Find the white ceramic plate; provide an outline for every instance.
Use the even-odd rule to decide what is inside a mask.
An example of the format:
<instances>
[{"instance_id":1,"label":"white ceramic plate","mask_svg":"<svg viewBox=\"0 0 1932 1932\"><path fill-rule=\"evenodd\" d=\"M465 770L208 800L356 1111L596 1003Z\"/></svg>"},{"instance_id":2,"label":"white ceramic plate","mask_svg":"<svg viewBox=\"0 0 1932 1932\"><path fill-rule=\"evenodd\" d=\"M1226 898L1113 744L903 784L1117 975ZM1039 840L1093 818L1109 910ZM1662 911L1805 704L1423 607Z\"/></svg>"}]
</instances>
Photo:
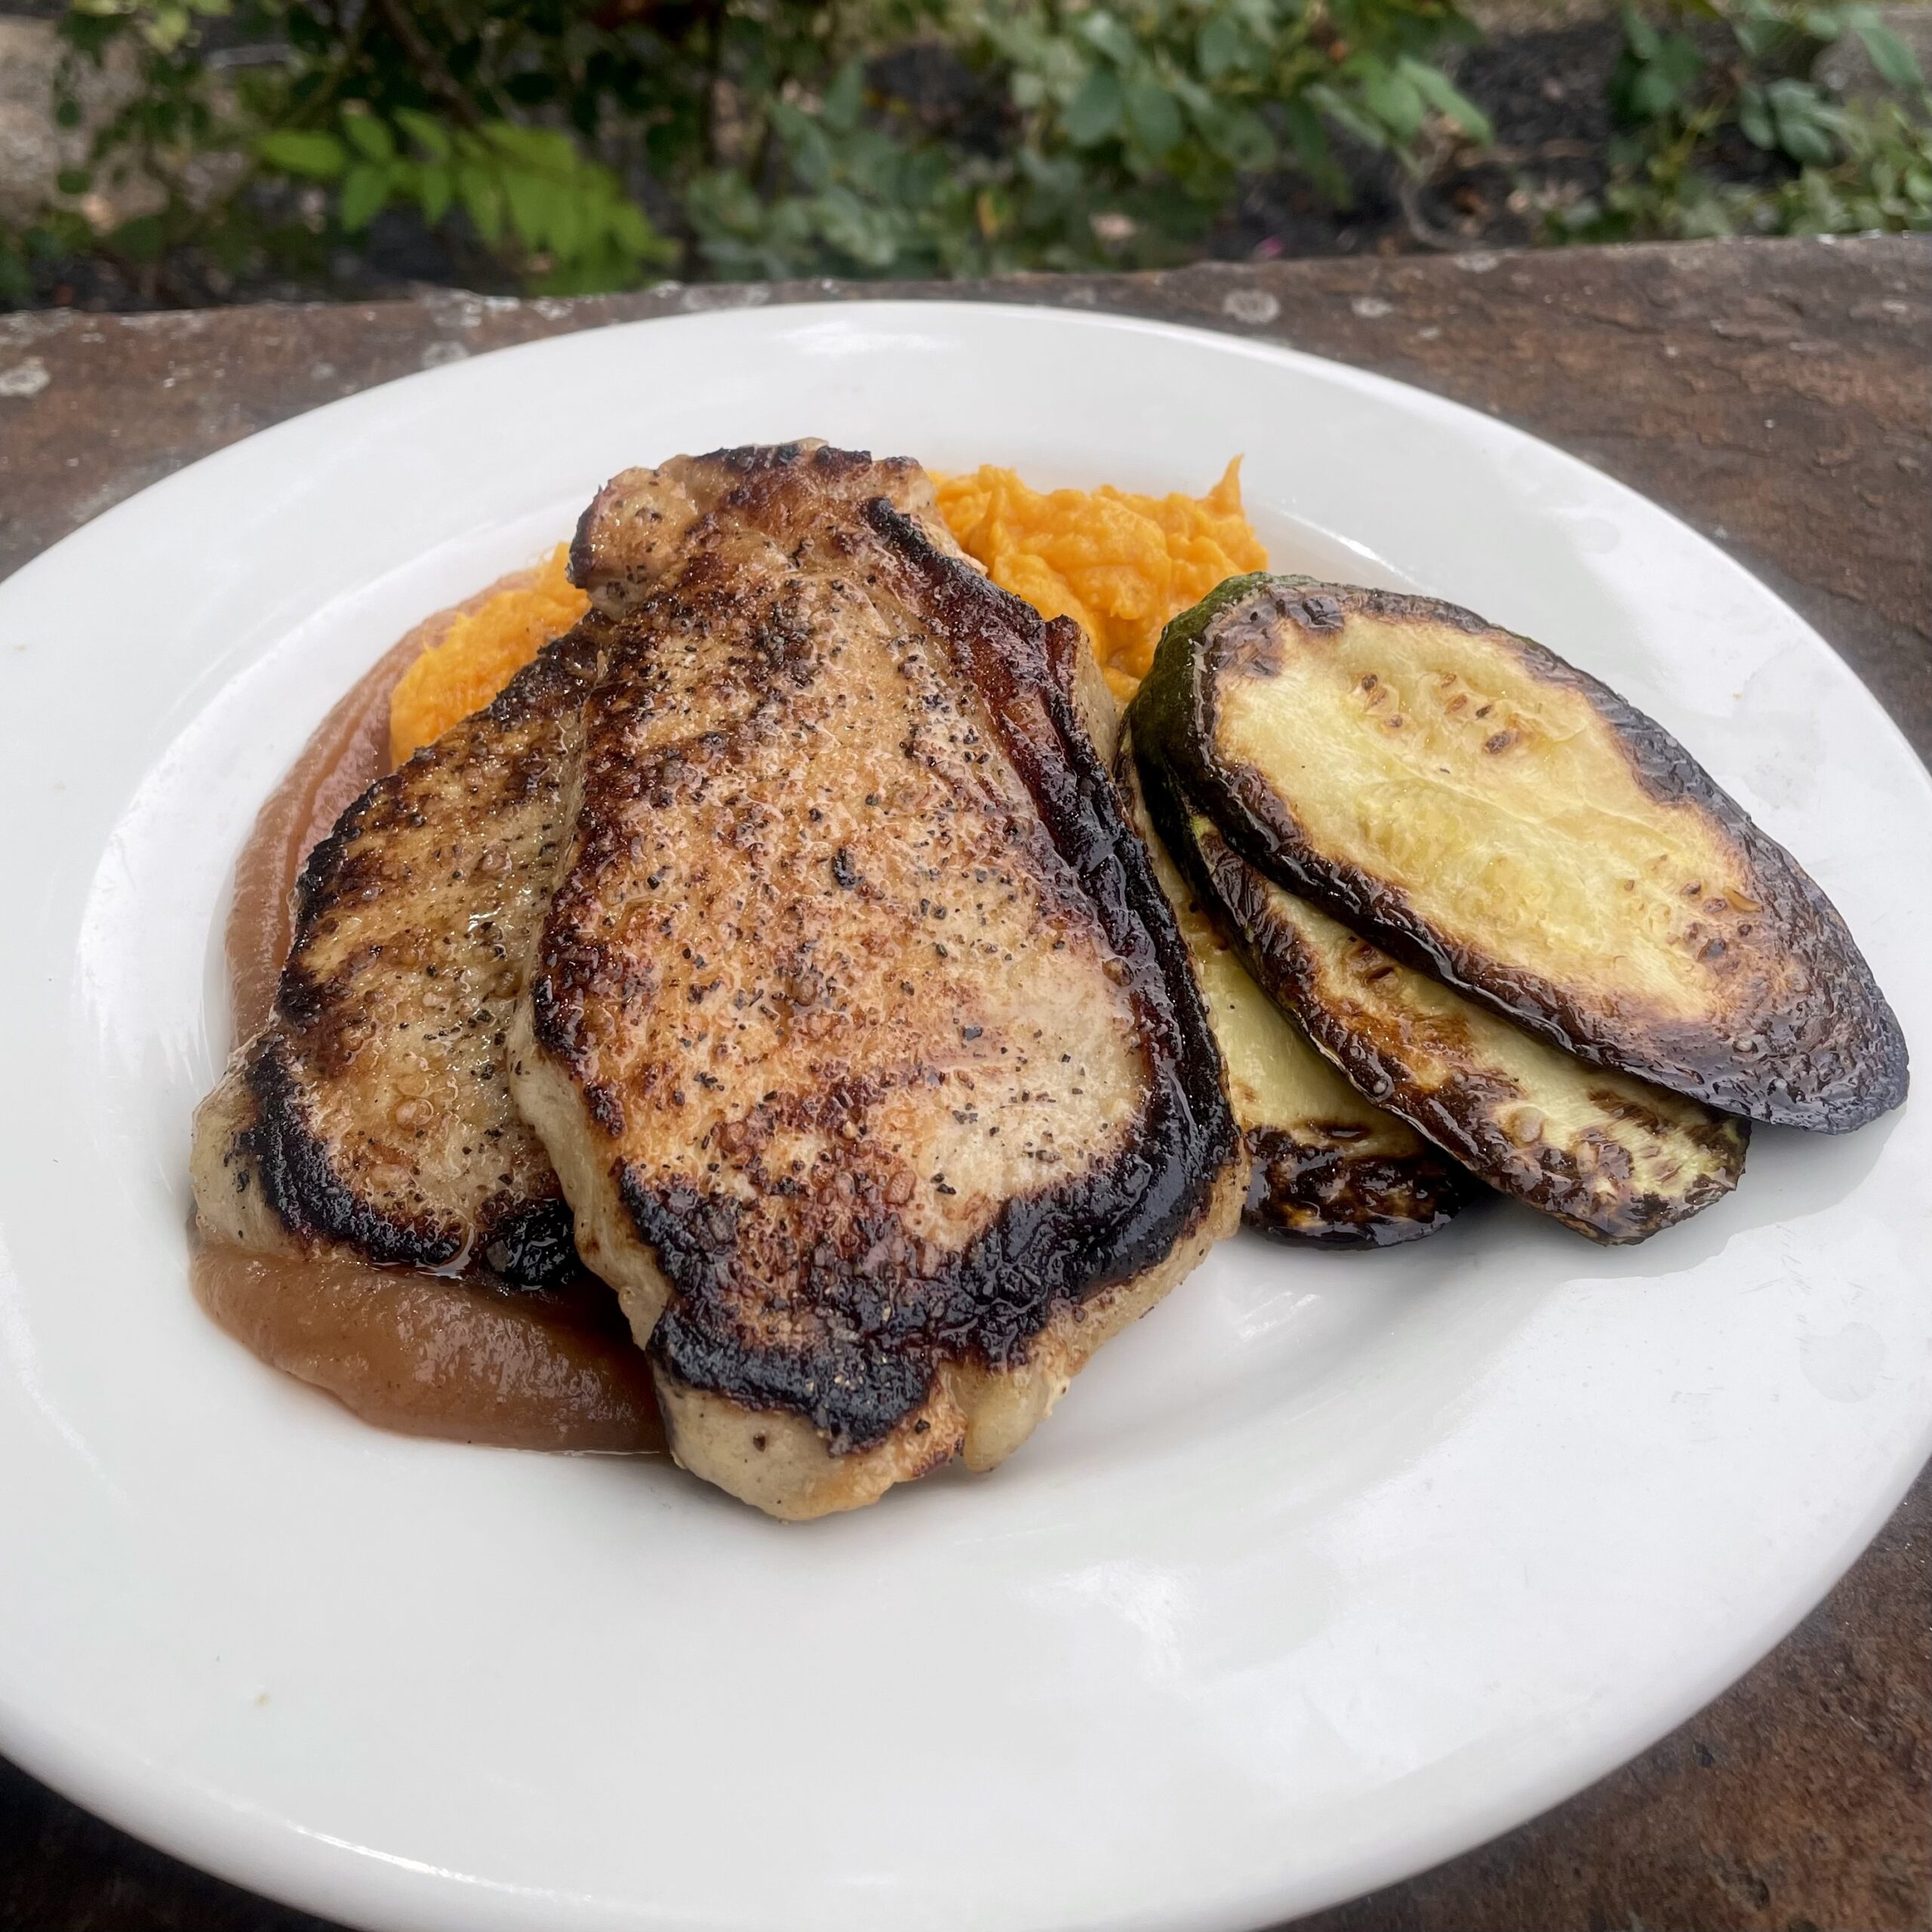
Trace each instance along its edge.
<instances>
[{"instance_id":1,"label":"white ceramic plate","mask_svg":"<svg viewBox=\"0 0 1932 1932\"><path fill-rule=\"evenodd\" d=\"M854 1517L785 1529L659 1465L498 1453L386 1436L258 1364L202 1317L185 1282L188 1118L226 1045L217 944L230 861L258 804L334 697L414 620L555 541L608 472L681 451L808 433L952 467L997 459L1038 480L1204 489L1234 451L1275 563L1441 593L1545 640L1665 721L1836 898L1916 1041L1932 1038L1932 788L1900 736L1820 638L1746 574L1663 512L1555 450L1421 392L1263 346L1126 321L964 305L888 305L713 314L568 337L410 378L259 435L109 512L0 588L0 1747L88 1805L191 1860L316 1911L379 1928L780 1927L840 1932L1252 1926L1395 1878L1545 1807L1649 1743L1740 1673L1823 1593L1894 1505L1932 1442L1932 1114L1922 1103L1847 1140L1759 1131L1736 1195L1639 1250L1611 1253L1500 1204L1395 1254L1319 1257L1240 1238L1099 1359L1031 1444L992 1478L938 1478Z\"/></svg>"}]
</instances>

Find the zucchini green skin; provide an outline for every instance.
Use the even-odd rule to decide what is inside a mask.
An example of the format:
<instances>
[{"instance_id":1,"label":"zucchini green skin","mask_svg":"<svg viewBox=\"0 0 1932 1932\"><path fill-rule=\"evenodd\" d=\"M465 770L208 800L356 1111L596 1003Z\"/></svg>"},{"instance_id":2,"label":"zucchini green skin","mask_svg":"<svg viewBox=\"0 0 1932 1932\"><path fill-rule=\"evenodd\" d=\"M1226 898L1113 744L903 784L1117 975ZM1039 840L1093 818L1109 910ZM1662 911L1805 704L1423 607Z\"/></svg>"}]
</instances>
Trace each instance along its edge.
<instances>
[{"instance_id":1,"label":"zucchini green skin","mask_svg":"<svg viewBox=\"0 0 1932 1932\"><path fill-rule=\"evenodd\" d=\"M1384 955L1247 864L1180 790L1171 773L1144 755L1140 766L1150 817L1191 884L1218 908L1252 975L1361 1092L1438 1143L1488 1183L1605 1245L1639 1241L1711 1204L1734 1188L1743 1167L1749 1124L1615 1072L1594 1071ZM1352 955L1348 971L1337 976L1332 954L1338 938Z\"/></svg>"},{"instance_id":2,"label":"zucchini green skin","mask_svg":"<svg viewBox=\"0 0 1932 1932\"><path fill-rule=\"evenodd\" d=\"M1298 577L1257 574L1231 580L1169 625L1130 714L1141 752L1171 770L1242 859L1401 960L1569 1052L1730 1112L1774 1123L1837 1133L1855 1128L1901 1103L1909 1085L1908 1053L1897 1022L1835 908L1789 854L1760 830L1669 734L1596 681L1538 646L1450 605ZM1418 878L1393 876L1312 837L1291 790L1319 782L1227 755L1222 712L1228 691L1276 676L1284 652L1312 663L1358 620L1384 634L1433 632L1473 663L1569 708L1654 813L1666 847L1675 824L1694 833L1699 851L1720 854L1734 888L1700 904L1695 878L1682 888L1695 920L1675 955L1697 979L1694 1011L1670 1010L1600 959L1577 955L1563 971L1544 971L1481 925L1422 914ZM1495 764L1475 757L1457 775L1478 795ZM1607 902L1598 894L1590 908L1600 926Z\"/></svg>"},{"instance_id":3,"label":"zucchini green skin","mask_svg":"<svg viewBox=\"0 0 1932 1932\"><path fill-rule=\"evenodd\" d=\"M1128 820L1148 844L1155 878L1170 900L1195 970L1211 1029L1223 1054L1230 1100L1251 1158L1251 1177L1242 1214L1244 1224L1274 1238L1334 1248L1379 1247L1409 1241L1440 1230L1480 1188L1475 1178L1404 1122L1366 1100L1251 979L1214 914L1181 876L1149 820L1129 740L1122 743L1114 768Z\"/></svg>"}]
</instances>

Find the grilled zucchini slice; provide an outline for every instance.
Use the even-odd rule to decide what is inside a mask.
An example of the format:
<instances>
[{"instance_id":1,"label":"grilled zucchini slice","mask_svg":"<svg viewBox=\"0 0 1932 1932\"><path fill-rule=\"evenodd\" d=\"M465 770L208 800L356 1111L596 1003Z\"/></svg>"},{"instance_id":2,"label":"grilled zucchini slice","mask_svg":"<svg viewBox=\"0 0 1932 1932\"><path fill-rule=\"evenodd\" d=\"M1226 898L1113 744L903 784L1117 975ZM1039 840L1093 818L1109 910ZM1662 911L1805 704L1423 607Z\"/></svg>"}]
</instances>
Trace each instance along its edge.
<instances>
[{"instance_id":1,"label":"grilled zucchini slice","mask_svg":"<svg viewBox=\"0 0 1932 1932\"><path fill-rule=\"evenodd\" d=\"M1748 1124L1621 1073L1587 1065L1478 1007L1435 980L1399 962L1247 863L1159 768L1142 764L1152 818L1192 883L1223 911L1260 986L1297 1017L1312 1039L1359 1089L1438 1143L1487 1182L1597 1241L1614 1245L1638 1241L1707 1206L1734 1187L1744 1166Z\"/></svg>"},{"instance_id":2,"label":"grilled zucchini slice","mask_svg":"<svg viewBox=\"0 0 1932 1932\"><path fill-rule=\"evenodd\" d=\"M1900 1103L1907 1091L1907 1054L1897 1020L1835 907L1790 856L1757 828L1672 737L1599 683L1541 648L1446 603L1304 579L1258 575L1232 580L1169 626L1131 713L1141 750L1169 767L1242 858L1392 953L1580 1057L1762 1121L1836 1132L1854 1128Z\"/></svg>"},{"instance_id":3,"label":"grilled zucchini slice","mask_svg":"<svg viewBox=\"0 0 1932 1932\"><path fill-rule=\"evenodd\" d=\"M1368 1101L1323 1057L1247 973L1228 938L1179 872L1153 830L1140 792L1129 740L1124 742L1115 769L1131 821L1147 842L1157 880L1174 906L1226 1069L1229 1094L1252 1161L1243 1223L1269 1235L1337 1247L1380 1247L1412 1240L1440 1229L1477 1189L1473 1178L1401 1120Z\"/></svg>"}]
</instances>

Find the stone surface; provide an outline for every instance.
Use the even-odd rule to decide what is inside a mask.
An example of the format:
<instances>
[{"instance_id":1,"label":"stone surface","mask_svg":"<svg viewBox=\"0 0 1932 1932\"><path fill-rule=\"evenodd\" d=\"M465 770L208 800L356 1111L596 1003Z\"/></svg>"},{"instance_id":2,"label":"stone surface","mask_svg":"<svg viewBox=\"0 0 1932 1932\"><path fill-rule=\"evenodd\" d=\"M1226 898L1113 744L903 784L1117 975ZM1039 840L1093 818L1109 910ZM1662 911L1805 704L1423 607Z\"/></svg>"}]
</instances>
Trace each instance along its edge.
<instances>
[{"instance_id":1,"label":"stone surface","mask_svg":"<svg viewBox=\"0 0 1932 1932\"><path fill-rule=\"evenodd\" d=\"M0 574L181 463L303 409L423 367L571 328L736 304L903 293L1121 309L1282 342L1401 377L1521 423L1668 504L1789 598L1866 676L1923 755L1932 754L1932 245L1875 238L1195 269L1156 277L1038 278L937 288L666 288L633 297L518 304L460 296L368 308L275 308L123 318L54 313L0 317ZM1932 1927L1932 1473L1927 1473L1849 1576L1790 1639L1697 1718L1625 1769L1512 1835L1418 1878L1301 1922L1307 1932L1927 1932ZM142 1847L0 1764L0 1932L315 1932L319 1922L260 1903Z\"/></svg>"},{"instance_id":2,"label":"stone surface","mask_svg":"<svg viewBox=\"0 0 1932 1932\"><path fill-rule=\"evenodd\" d=\"M1669 504L1795 602L1871 682L1927 755L1932 746L1932 552L1925 533L1932 422L1924 349L1932 337L1932 243L1916 237L1698 245L1611 250L1200 266L1155 276L1018 277L998 283L671 286L632 296L522 303L456 294L373 306L281 306L119 316L54 311L0 316L0 572L186 460L307 408L441 361L573 328L749 303L922 295L1111 308L1277 340L1398 377L1522 423Z\"/></svg>"},{"instance_id":3,"label":"stone surface","mask_svg":"<svg viewBox=\"0 0 1932 1932\"><path fill-rule=\"evenodd\" d=\"M61 51L53 20L12 16L0 9L0 219L26 220L55 197L58 172L86 164L91 133L128 99L137 85L132 47L117 48L105 66L82 69L78 91L83 118L81 125L70 131L56 128L51 115L51 89ZM106 185L78 206L102 227L148 210L156 204L154 195L125 186Z\"/></svg>"},{"instance_id":4,"label":"stone surface","mask_svg":"<svg viewBox=\"0 0 1932 1932\"><path fill-rule=\"evenodd\" d=\"M14 14L0 7L0 220L26 222L51 204L78 211L100 232L160 208L165 199L158 186L117 162L103 165L86 194L76 197L60 194L57 179L61 170L87 167L92 136L141 90L138 44L131 38L114 43L102 62L83 61L73 77L81 119L73 129L61 130L52 119L53 85L63 52L54 19ZM232 156L200 152L178 157L179 177L190 197L200 202L211 199L236 178L241 164ZM218 88L213 97L219 107L229 103L229 94Z\"/></svg>"},{"instance_id":5,"label":"stone surface","mask_svg":"<svg viewBox=\"0 0 1932 1932\"><path fill-rule=\"evenodd\" d=\"M51 123L48 106L56 52L52 23L0 15L0 217L17 219L29 214L51 189L60 168L78 164L85 145L58 134Z\"/></svg>"}]
</instances>

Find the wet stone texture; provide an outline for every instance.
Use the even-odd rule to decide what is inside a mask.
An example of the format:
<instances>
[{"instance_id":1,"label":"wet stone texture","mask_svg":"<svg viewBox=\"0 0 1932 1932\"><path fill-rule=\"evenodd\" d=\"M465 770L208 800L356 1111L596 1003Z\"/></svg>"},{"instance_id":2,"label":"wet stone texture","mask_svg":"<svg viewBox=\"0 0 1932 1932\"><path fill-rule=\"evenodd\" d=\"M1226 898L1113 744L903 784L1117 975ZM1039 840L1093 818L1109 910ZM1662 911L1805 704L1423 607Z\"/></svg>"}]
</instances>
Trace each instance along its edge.
<instances>
[{"instance_id":1,"label":"wet stone texture","mask_svg":"<svg viewBox=\"0 0 1932 1932\"><path fill-rule=\"evenodd\" d=\"M264 307L128 318L55 312L0 317L0 575L118 501L194 459L271 423L380 381L521 340L620 320L754 303L896 295L994 300L1133 312L1285 343L1396 377L1518 423L1670 506L1793 603L1860 672L1924 756L1932 749L1932 244L1913 238L1206 266L1145 277L1033 278L939 287L665 288L630 297L518 303L451 294L369 307ZM1301 1922L1299 1932L1932 1932L1932 1472L1925 1475L1838 1588L1781 1647L1704 1712L1635 1762L1517 1832L1423 1876ZM0 1763L0 1932L295 1932L321 1922L258 1901L134 1843Z\"/></svg>"}]
</instances>

